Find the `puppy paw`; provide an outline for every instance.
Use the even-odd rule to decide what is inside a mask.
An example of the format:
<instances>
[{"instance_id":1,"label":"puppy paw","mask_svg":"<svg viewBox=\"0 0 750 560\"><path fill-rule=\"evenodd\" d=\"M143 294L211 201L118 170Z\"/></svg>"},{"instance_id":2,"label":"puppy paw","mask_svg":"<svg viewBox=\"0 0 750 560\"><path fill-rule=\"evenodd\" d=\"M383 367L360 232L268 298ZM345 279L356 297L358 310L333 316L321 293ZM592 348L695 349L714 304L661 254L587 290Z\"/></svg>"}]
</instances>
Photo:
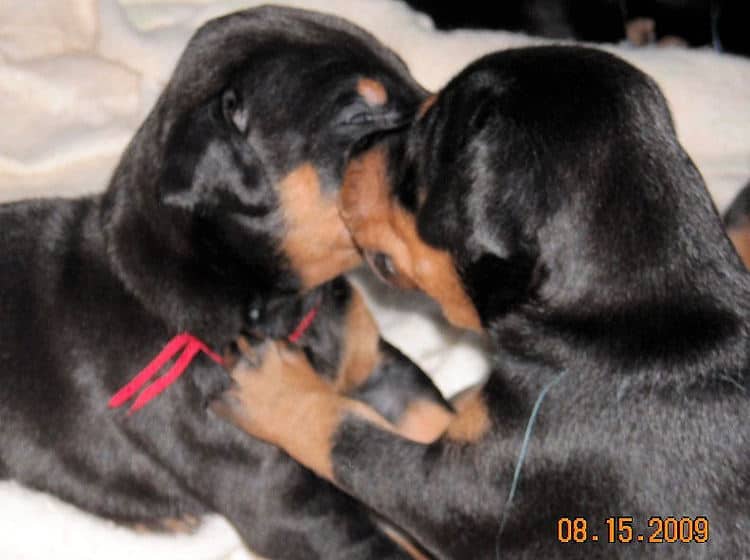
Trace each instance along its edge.
<instances>
[{"instance_id":1,"label":"puppy paw","mask_svg":"<svg viewBox=\"0 0 750 560\"><path fill-rule=\"evenodd\" d=\"M322 392L332 392L332 388L316 374L302 352L292 348L281 342L267 342L261 345L252 345L244 338L239 338L236 342L238 353L229 372L234 384L209 405L211 410L220 417L234 424L255 437L277 444L282 440L285 433L311 395L318 395Z\"/></svg>"}]
</instances>

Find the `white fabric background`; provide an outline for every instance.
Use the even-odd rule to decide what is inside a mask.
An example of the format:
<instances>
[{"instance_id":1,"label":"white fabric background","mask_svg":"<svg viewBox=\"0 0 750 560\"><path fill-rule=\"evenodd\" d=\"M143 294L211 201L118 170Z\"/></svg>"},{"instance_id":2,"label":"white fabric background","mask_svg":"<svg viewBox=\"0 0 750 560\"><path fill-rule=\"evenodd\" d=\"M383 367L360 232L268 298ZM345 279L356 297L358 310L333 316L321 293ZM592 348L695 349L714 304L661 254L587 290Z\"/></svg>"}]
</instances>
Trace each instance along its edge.
<instances>
[{"instance_id":1,"label":"white fabric background","mask_svg":"<svg viewBox=\"0 0 750 560\"><path fill-rule=\"evenodd\" d=\"M150 108L193 30L208 18L262 2L242 0L201 1L105 0L4 0L0 10L0 201L39 196L70 196L102 190L126 142ZM750 61L703 50L610 48L655 77L667 95L682 142L700 168L719 207L724 207L750 176ZM190 536L141 535L88 515L52 498L8 482L0 483L0 560L55 559L174 560L245 559L249 558L230 526L218 516L208 517L197 534ZM406 59L416 78L429 88L438 88L456 71L481 54L498 49L544 42L521 34L476 31L438 32L429 19L395 0L301 0L281 3L339 14L367 28ZM445 326L434 306L415 294L394 294L364 278L377 319L387 338L422 365L448 394L480 378L488 366L479 340Z\"/></svg>"}]
</instances>

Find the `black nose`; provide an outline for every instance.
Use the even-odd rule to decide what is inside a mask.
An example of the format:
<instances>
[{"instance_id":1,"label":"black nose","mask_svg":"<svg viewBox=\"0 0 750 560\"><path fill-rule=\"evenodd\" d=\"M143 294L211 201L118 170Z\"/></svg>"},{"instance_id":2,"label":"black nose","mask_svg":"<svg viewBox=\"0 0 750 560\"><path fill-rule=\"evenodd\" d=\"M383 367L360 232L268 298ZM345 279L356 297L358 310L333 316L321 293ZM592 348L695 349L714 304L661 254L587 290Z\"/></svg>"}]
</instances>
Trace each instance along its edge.
<instances>
[{"instance_id":1,"label":"black nose","mask_svg":"<svg viewBox=\"0 0 750 560\"><path fill-rule=\"evenodd\" d=\"M384 282L391 283L397 274L394 263L390 256L381 252L371 252L367 251L365 255L369 265Z\"/></svg>"}]
</instances>

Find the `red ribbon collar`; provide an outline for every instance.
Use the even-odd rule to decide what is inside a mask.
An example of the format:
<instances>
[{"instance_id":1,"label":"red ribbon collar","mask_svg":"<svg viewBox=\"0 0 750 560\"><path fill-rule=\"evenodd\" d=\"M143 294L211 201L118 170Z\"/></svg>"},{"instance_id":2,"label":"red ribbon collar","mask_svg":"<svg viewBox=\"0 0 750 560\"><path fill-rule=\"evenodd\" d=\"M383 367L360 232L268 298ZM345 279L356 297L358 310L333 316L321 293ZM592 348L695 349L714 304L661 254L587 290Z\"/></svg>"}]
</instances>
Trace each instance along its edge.
<instances>
[{"instance_id":1,"label":"red ribbon collar","mask_svg":"<svg viewBox=\"0 0 750 560\"><path fill-rule=\"evenodd\" d=\"M306 313L292 333L288 335L287 340L292 343L297 343L308 329L314 320L319 310L319 303L318 303Z\"/></svg>"},{"instance_id":2,"label":"red ribbon collar","mask_svg":"<svg viewBox=\"0 0 750 560\"><path fill-rule=\"evenodd\" d=\"M182 350L181 354L167 372L142 391L131 406L128 413L131 414L140 409L157 396L180 377L191 363L197 354L202 351L218 364L223 364L223 359L199 339L188 333L183 333L172 338L157 356L127 384L111 397L108 404L109 408L116 408L121 406L131 399L136 392L161 370L164 365Z\"/></svg>"},{"instance_id":3,"label":"red ribbon collar","mask_svg":"<svg viewBox=\"0 0 750 560\"><path fill-rule=\"evenodd\" d=\"M200 351L204 353L217 364L223 365L223 358L215 353L202 341L190 333L181 333L170 340L156 357L129 382L116 392L110 399L108 403L109 408L118 408L128 401L171 360L181 351L182 352L165 374L157 379L140 393L129 409L129 415L144 407L147 403L154 399L176 381L185 372ZM294 330L287 338L292 343L297 343L313 322L319 310L319 304L308 311Z\"/></svg>"}]
</instances>

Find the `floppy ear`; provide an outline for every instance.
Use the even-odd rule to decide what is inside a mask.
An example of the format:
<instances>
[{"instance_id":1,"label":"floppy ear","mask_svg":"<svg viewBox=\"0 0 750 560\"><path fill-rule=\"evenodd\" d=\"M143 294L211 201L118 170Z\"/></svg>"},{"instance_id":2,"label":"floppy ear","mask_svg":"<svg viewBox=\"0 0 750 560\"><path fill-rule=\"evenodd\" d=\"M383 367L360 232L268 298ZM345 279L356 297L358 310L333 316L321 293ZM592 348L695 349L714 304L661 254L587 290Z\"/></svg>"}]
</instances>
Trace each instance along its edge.
<instances>
[{"instance_id":1,"label":"floppy ear","mask_svg":"<svg viewBox=\"0 0 750 560\"><path fill-rule=\"evenodd\" d=\"M196 110L181 117L173 126L167 140L159 180L159 196L162 204L190 211L209 211L236 212L248 215L266 214L270 210L273 203L260 161L245 138L249 123L248 111L243 108L234 90L228 89L223 93Z\"/></svg>"},{"instance_id":2,"label":"floppy ear","mask_svg":"<svg viewBox=\"0 0 750 560\"><path fill-rule=\"evenodd\" d=\"M510 221L499 216L488 216L474 208L468 207L460 201L428 197L419 213L418 225L421 237L434 246L447 248L453 257L457 272L483 323L494 317L505 314L515 306L525 303L533 294L536 282L538 255L533 245L522 238L522 234ZM461 211L472 213L473 219L462 216ZM434 234L436 229L442 230Z\"/></svg>"},{"instance_id":3,"label":"floppy ear","mask_svg":"<svg viewBox=\"0 0 750 560\"><path fill-rule=\"evenodd\" d=\"M171 129L164 151L164 160L161 167L161 173L158 181L160 202L168 206L179 207L191 210L197 201L197 196L193 189L194 175L204 152L207 150L209 130L207 124L200 119L182 118Z\"/></svg>"},{"instance_id":4,"label":"floppy ear","mask_svg":"<svg viewBox=\"0 0 750 560\"><path fill-rule=\"evenodd\" d=\"M406 179L420 185L421 194L413 196L421 199L417 212L417 226L420 237L429 245L449 251L465 289L484 324L492 318L506 313L515 306L527 302L533 295L539 276L537 246L528 230L535 230L534 226L528 223L534 214L534 201L529 199L534 190L533 177L526 169L517 169L529 159L522 157L519 164L508 150L510 164L504 165L497 159L505 156L501 151L485 150L496 143L487 133L500 128L507 136L511 130L509 126L495 124L477 132L474 128L479 118L475 115L469 119L462 115L447 123L438 121L434 112L418 122L408 148L418 179Z\"/></svg>"}]
</instances>

